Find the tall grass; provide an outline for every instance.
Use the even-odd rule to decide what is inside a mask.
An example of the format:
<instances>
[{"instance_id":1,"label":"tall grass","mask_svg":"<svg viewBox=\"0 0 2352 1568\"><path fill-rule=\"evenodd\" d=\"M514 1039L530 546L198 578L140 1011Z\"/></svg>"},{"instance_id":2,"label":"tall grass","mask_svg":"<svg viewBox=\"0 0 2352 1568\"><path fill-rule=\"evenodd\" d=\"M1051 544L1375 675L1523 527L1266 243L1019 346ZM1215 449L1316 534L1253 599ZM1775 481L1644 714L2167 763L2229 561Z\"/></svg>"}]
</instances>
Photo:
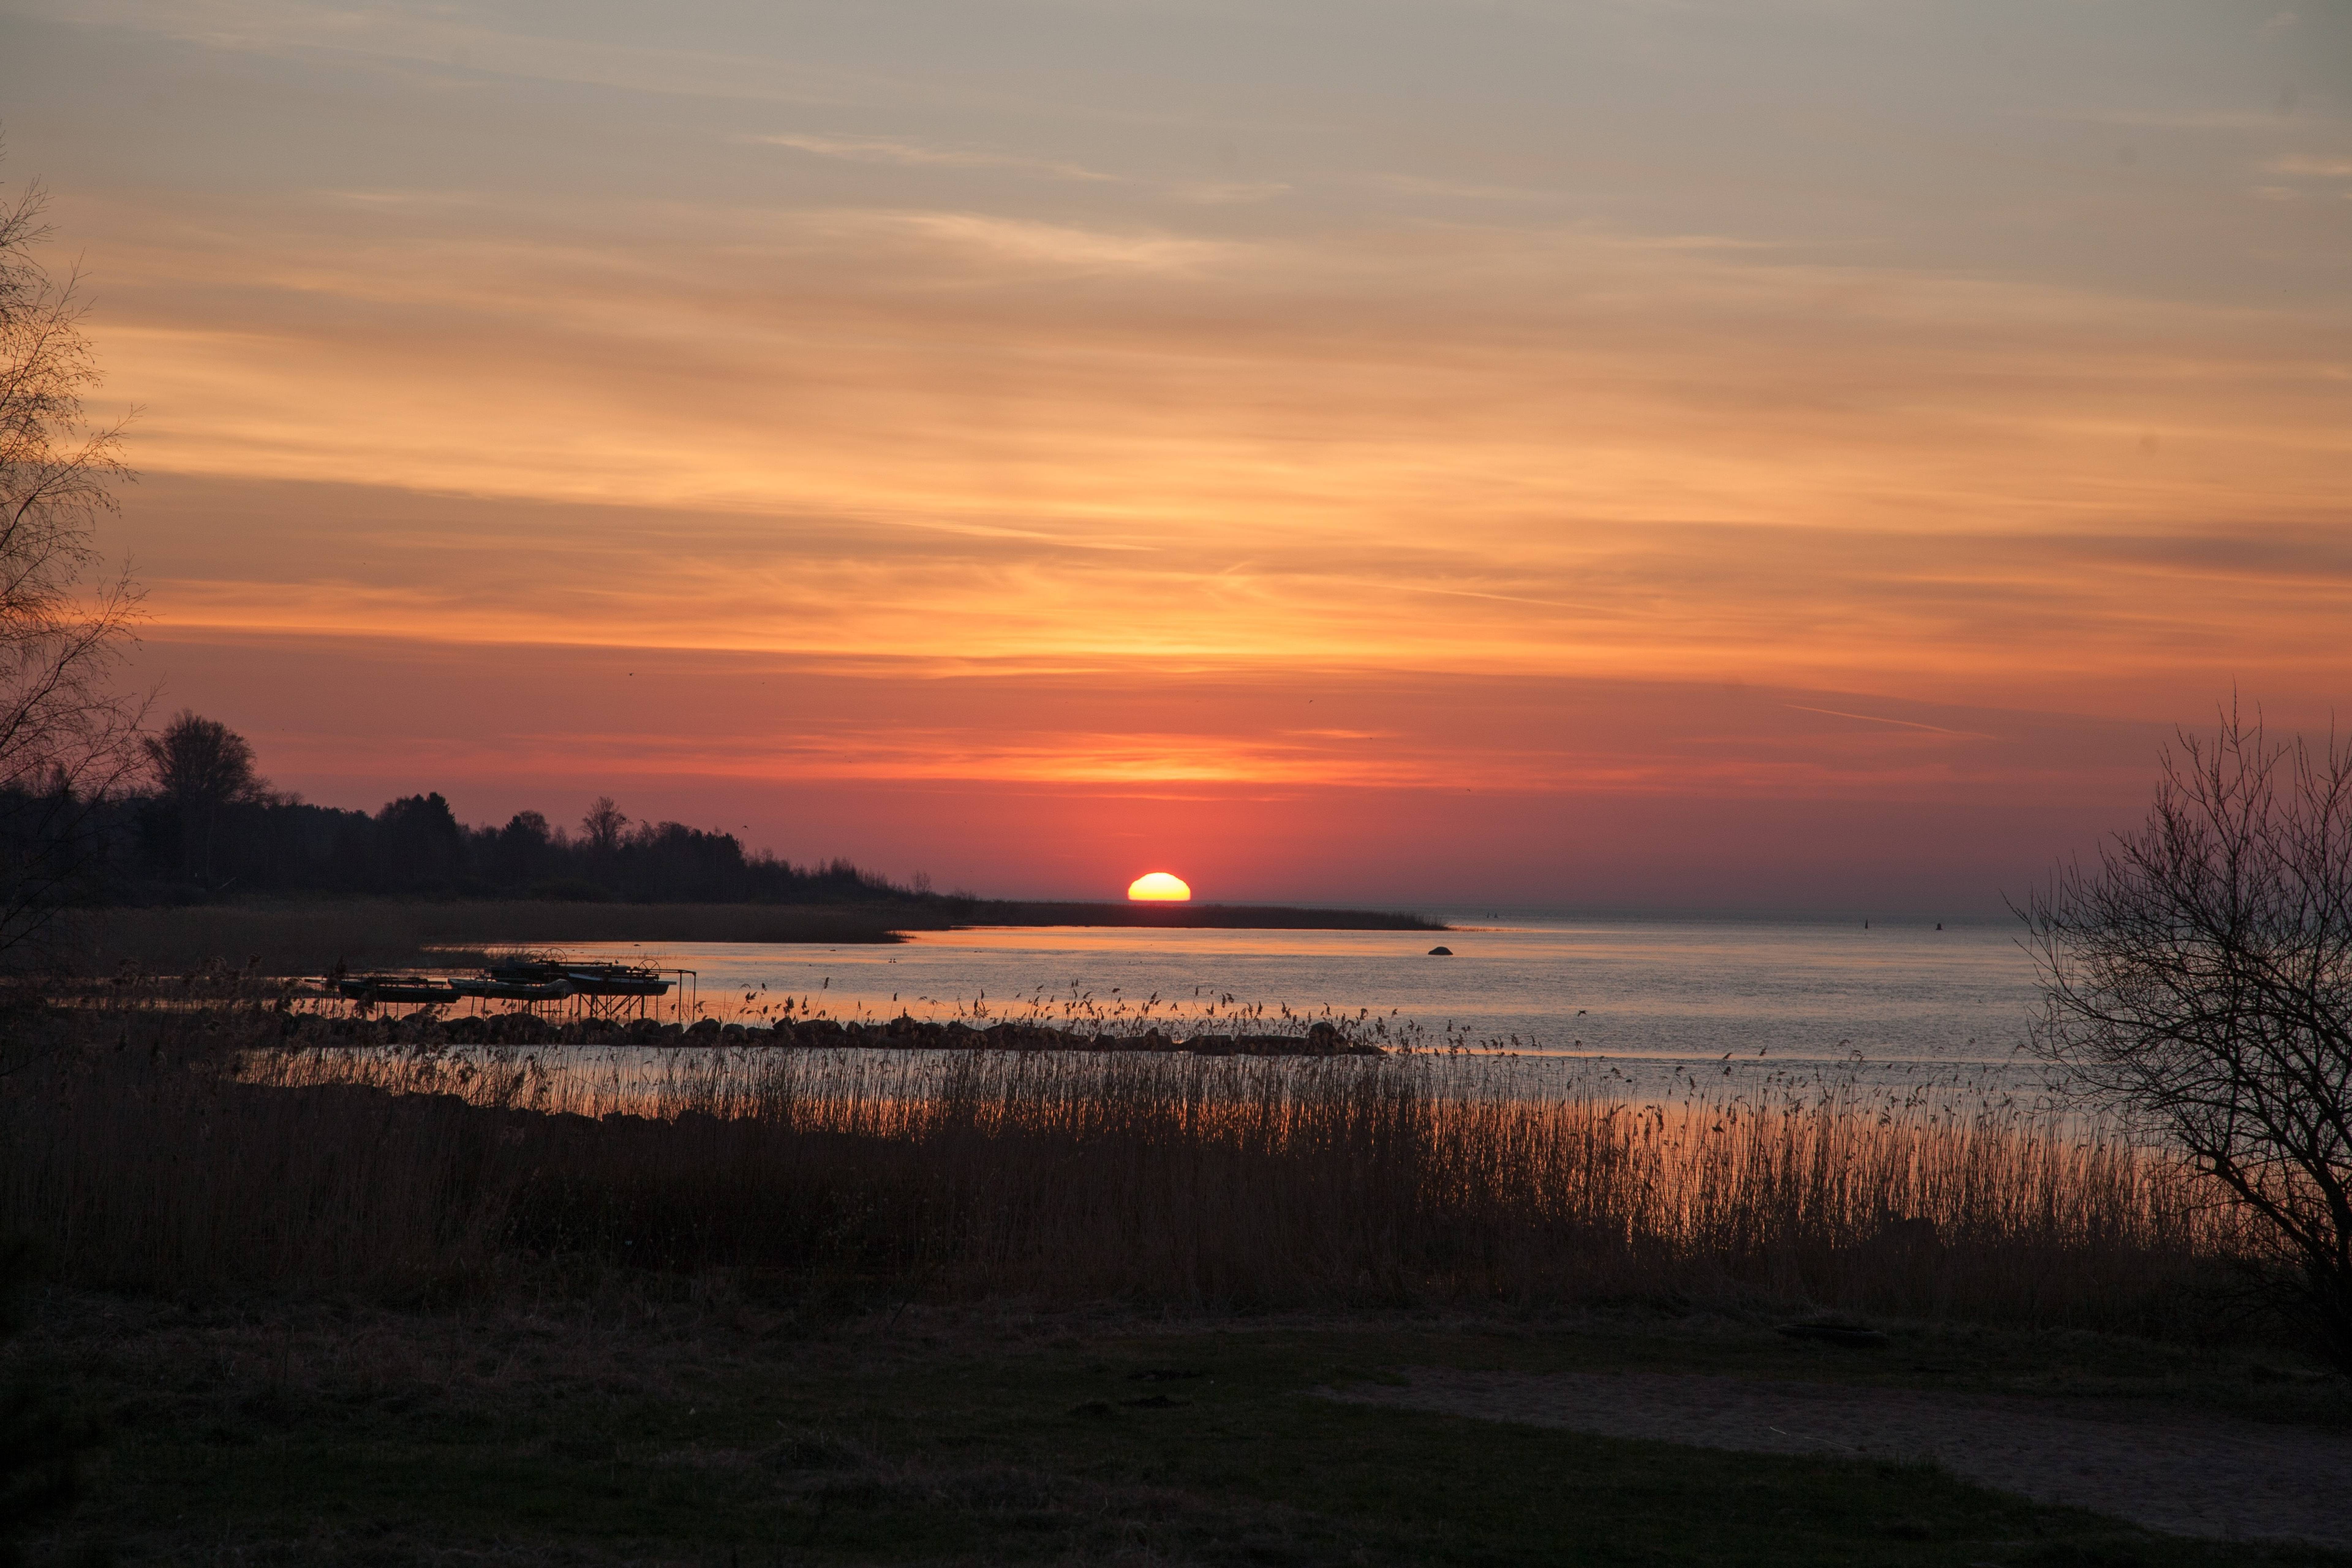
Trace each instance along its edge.
<instances>
[{"instance_id":1,"label":"tall grass","mask_svg":"<svg viewBox=\"0 0 2352 1568\"><path fill-rule=\"evenodd\" d=\"M2187 1334L2221 1265L2243 1250L2233 1220L2162 1154L1989 1108L1973 1116L1907 1114L1830 1103L1634 1105L1459 1091L1460 1064L1423 1057L1305 1058L781 1051L669 1055L642 1071L582 1075L530 1056L288 1050L283 1018L259 1007L170 1011L129 1005L42 1016L47 1045L16 1065L0 1115L0 1230L35 1236L75 1280L148 1289L255 1286L469 1292L551 1288L618 1269L722 1273L782 1289L820 1276L895 1299L921 1295L1272 1307L1482 1303L1529 1309L1645 1297Z\"/></svg>"}]
</instances>

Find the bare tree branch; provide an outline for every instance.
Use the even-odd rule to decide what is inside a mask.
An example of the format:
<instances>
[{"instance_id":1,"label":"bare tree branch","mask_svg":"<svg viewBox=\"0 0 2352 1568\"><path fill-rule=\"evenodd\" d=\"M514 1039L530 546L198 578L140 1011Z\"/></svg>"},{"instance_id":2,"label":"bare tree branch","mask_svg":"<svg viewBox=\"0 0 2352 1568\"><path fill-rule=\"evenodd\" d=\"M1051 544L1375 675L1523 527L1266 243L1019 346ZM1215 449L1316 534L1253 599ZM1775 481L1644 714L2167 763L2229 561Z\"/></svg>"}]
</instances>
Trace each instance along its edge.
<instances>
[{"instance_id":1,"label":"bare tree branch","mask_svg":"<svg viewBox=\"0 0 2352 1568\"><path fill-rule=\"evenodd\" d=\"M80 326L87 310L76 272L54 279L34 253L50 231L42 221L47 195L36 181L0 205L0 953L15 948L45 927L93 854L94 808L122 785L135 761L143 705L116 690L116 680L140 616L141 594L126 572L88 594L80 579L96 562L95 527L115 507L114 488L134 478L121 458L122 426L93 427L87 422L81 396L100 380L95 353Z\"/></svg>"},{"instance_id":2,"label":"bare tree branch","mask_svg":"<svg viewBox=\"0 0 2352 1568\"><path fill-rule=\"evenodd\" d=\"M2267 1225L2276 1261L2288 1268L2335 1360L2352 1367L2352 749L2331 734L2324 744L2267 741L2259 712L2250 721L2232 703L2210 739L2183 732L2168 752L2147 822L2104 847L2096 868L2066 867L2021 910L2044 1000L2032 1046L2077 1089L2168 1140Z\"/></svg>"}]
</instances>

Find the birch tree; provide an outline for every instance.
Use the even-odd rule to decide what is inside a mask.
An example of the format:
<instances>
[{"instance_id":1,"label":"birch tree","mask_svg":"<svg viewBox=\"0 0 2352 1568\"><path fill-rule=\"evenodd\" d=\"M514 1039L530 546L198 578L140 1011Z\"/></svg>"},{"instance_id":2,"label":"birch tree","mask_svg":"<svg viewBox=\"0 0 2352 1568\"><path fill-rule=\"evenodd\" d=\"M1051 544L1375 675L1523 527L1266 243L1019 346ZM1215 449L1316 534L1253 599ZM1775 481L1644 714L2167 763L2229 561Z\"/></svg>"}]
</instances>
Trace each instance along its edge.
<instances>
[{"instance_id":1,"label":"birch tree","mask_svg":"<svg viewBox=\"0 0 2352 1568\"><path fill-rule=\"evenodd\" d=\"M136 761L135 739L142 705L117 689L141 595L125 573L87 582L100 563L96 527L116 506L114 489L133 477L121 458L121 425L95 426L86 417L83 397L100 380L76 271L54 276L37 254L49 236L44 189L32 182L11 198L0 195L0 952L15 947L44 928L92 860L93 806L120 786Z\"/></svg>"}]
</instances>

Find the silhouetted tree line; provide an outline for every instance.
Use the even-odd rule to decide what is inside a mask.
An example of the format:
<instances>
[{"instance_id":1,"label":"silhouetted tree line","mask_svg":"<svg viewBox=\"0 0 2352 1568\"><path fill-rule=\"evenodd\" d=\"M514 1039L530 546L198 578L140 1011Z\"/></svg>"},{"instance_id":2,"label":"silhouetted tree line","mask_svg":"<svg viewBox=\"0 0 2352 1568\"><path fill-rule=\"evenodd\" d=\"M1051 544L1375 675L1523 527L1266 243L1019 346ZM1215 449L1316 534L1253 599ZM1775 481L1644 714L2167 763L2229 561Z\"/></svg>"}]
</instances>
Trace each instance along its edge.
<instances>
[{"instance_id":1,"label":"silhouetted tree line","mask_svg":"<svg viewBox=\"0 0 2352 1568\"><path fill-rule=\"evenodd\" d=\"M633 823L608 796L597 799L574 829L552 823L539 811L520 811L502 826L467 826L437 791L394 799L373 813L313 805L270 789L247 741L218 722L184 711L159 733L143 738L144 772L131 789L82 812L76 902L184 902L257 893L509 898L642 901L865 901L927 897L926 879L906 888L841 861L801 867L765 852L748 852L735 835L668 822ZM32 858L58 814L31 791L1 792L0 858Z\"/></svg>"}]
</instances>

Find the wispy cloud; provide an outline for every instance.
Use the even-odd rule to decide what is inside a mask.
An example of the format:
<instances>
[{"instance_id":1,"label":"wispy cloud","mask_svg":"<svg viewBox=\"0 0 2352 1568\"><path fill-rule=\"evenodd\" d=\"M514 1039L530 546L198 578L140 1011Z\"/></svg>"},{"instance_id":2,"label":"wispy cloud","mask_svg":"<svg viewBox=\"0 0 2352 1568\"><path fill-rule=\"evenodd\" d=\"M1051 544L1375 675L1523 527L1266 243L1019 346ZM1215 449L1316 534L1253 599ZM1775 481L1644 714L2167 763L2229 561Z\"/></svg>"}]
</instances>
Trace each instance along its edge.
<instances>
[{"instance_id":1,"label":"wispy cloud","mask_svg":"<svg viewBox=\"0 0 2352 1568\"><path fill-rule=\"evenodd\" d=\"M1528 187L1439 179L1400 174L1390 173L1364 175L1361 182L1374 188L1401 195L1475 201L1530 204L1552 204L1569 199L1569 193Z\"/></svg>"},{"instance_id":2,"label":"wispy cloud","mask_svg":"<svg viewBox=\"0 0 2352 1568\"><path fill-rule=\"evenodd\" d=\"M2352 178L2352 158L2303 155L2284 157L2272 161L2266 166L2269 172L2284 176L2333 179Z\"/></svg>"},{"instance_id":3,"label":"wispy cloud","mask_svg":"<svg viewBox=\"0 0 2352 1568\"><path fill-rule=\"evenodd\" d=\"M1194 274L1249 253L1249 246L1145 230L1123 230L1013 218L967 212L839 210L814 218L813 225L842 238L861 234L872 239L894 237L936 250L1013 267L1160 275Z\"/></svg>"},{"instance_id":4,"label":"wispy cloud","mask_svg":"<svg viewBox=\"0 0 2352 1568\"><path fill-rule=\"evenodd\" d=\"M2067 109L2032 112L2028 118L2055 121L2121 127L2231 132L2273 132L2298 125L2297 117L2285 111L2200 110L2112 109Z\"/></svg>"},{"instance_id":5,"label":"wispy cloud","mask_svg":"<svg viewBox=\"0 0 2352 1568\"><path fill-rule=\"evenodd\" d=\"M26 9L79 26L150 33L222 53L294 61L372 62L445 73L589 85L637 93L811 104L844 102L873 89L874 76L732 52L676 47L654 41L604 41L551 31L528 33L488 26L466 18L454 7L358 6L306 0L27 0Z\"/></svg>"},{"instance_id":6,"label":"wispy cloud","mask_svg":"<svg viewBox=\"0 0 2352 1568\"><path fill-rule=\"evenodd\" d=\"M1217 205L1265 202L1289 193L1294 188L1286 183L1268 181L1253 182L1204 181L1180 183L1170 188L1170 193L1180 200L1204 205Z\"/></svg>"},{"instance_id":7,"label":"wispy cloud","mask_svg":"<svg viewBox=\"0 0 2352 1568\"><path fill-rule=\"evenodd\" d=\"M790 132L782 132L740 137L751 143L783 147L814 155L859 162L917 167L1007 170L1059 179L1091 182L1111 182L1118 176L1074 163L968 147L944 146L889 138Z\"/></svg>"}]
</instances>

